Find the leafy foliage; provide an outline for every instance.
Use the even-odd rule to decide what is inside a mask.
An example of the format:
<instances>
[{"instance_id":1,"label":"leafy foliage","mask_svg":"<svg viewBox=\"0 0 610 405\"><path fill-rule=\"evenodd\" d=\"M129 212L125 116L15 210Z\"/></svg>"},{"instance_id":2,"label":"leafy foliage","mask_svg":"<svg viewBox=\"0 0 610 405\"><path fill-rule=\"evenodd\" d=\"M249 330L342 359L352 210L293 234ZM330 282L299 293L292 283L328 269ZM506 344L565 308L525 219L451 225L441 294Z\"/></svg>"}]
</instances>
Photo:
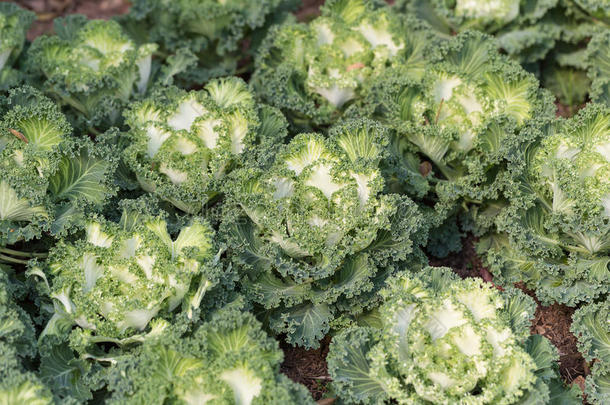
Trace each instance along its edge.
<instances>
[{"instance_id":1,"label":"leafy foliage","mask_svg":"<svg viewBox=\"0 0 610 405\"><path fill-rule=\"evenodd\" d=\"M246 167L234 173L224 225L234 261L242 275L243 292L252 300L266 310L270 327L278 333L287 333L290 342L309 347L316 347L338 311L358 312L370 305L365 293L375 290L397 262L402 261L426 239L426 227L423 218L415 204L404 196L383 193L384 181L379 166L387 139L385 130L373 121L350 121L331 129L329 139L317 134L299 134L279 151L271 168Z\"/></svg>"},{"instance_id":2,"label":"leafy foliage","mask_svg":"<svg viewBox=\"0 0 610 405\"><path fill-rule=\"evenodd\" d=\"M606 300L598 303L594 303L584 306L575 312L573 318L572 331L578 338L579 349L587 361L594 362L591 375L587 377L585 393L586 393L588 402L596 405L606 403L610 398L609 382L610 378L610 301Z\"/></svg>"},{"instance_id":3,"label":"leafy foliage","mask_svg":"<svg viewBox=\"0 0 610 405\"><path fill-rule=\"evenodd\" d=\"M0 4L0 91L4 91L18 84L23 77L22 73L18 70L13 68L13 66L19 57L24 46L26 33L27 30L34 19L34 14L27 10L22 9L15 4L4 2Z\"/></svg>"},{"instance_id":4,"label":"leafy foliage","mask_svg":"<svg viewBox=\"0 0 610 405\"><path fill-rule=\"evenodd\" d=\"M74 15L63 18L59 18L54 21L56 35L38 37L28 51L28 67L33 73L41 76L41 88L76 113L75 121L86 128L100 126L104 128L119 122L121 111L127 103L139 94L145 93L148 87L151 73L152 55L157 46L153 44L136 45L123 31L120 25L113 21L93 20L89 21L82 15Z\"/></svg>"},{"instance_id":5,"label":"leafy foliage","mask_svg":"<svg viewBox=\"0 0 610 405\"><path fill-rule=\"evenodd\" d=\"M341 332L333 339L328 357L329 369L335 388L346 403L363 404L378 404L392 401L401 404L450 403L454 402L524 404L533 400L546 404L549 400L551 383L560 380L552 364L559 354L546 339L539 335L529 336L529 320L533 316L534 306L533 300L516 290L501 292L477 279L460 280L449 269L426 267L418 277L400 276L390 279L381 294L386 299L379 309L379 326L355 327ZM564 395L565 403L580 403L573 391Z\"/></svg>"},{"instance_id":6,"label":"leafy foliage","mask_svg":"<svg viewBox=\"0 0 610 405\"><path fill-rule=\"evenodd\" d=\"M206 0L180 0L176 1L162 0L135 0L129 15L118 19L129 33L140 42L153 42L159 44L163 53L170 54L181 52L187 52L195 58L196 63L190 65L180 76L180 81L187 87L192 84L202 83L212 78L235 73L245 56L254 54L262 38L271 24L280 22L287 18L287 12L295 9L300 3L296 0L262 0L254 2L243 0L222 1Z\"/></svg>"},{"instance_id":7,"label":"leafy foliage","mask_svg":"<svg viewBox=\"0 0 610 405\"><path fill-rule=\"evenodd\" d=\"M266 106L257 106L254 97L242 80L234 78L212 80L203 90L189 92L173 87L164 88L142 101L133 104L125 114L130 130L126 135L129 146L123 152L124 161L135 174L142 188L157 195L187 213L195 214L201 211L205 203L223 191L221 185L227 173L256 154L255 147L283 141L285 125L282 115Z\"/></svg>"},{"instance_id":8,"label":"leafy foliage","mask_svg":"<svg viewBox=\"0 0 610 405\"><path fill-rule=\"evenodd\" d=\"M279 374L279 365L283 357L276 341L268 337L261 328L261 324L251 314L244 312L238 301L212 314L208 322L193 332L190 336L180 337L170 333L145 343L136 353L118 358L116 365L107 376L112 393L108 404L164 404L170 401L193 403L207 402L225 404L253 405L270 403L277 404L313 404L313 401L305 389Z\"/></svg>"},{"instance_id":9,"label":"leafy foliage","mask_svg":"<svg viewBox=\"0 0 610 405\"><path fill-rule=\"evenodd\" d=\"M404 74L420 77L425 68L425 45L426 35L418 29L415 21L406 20L395 14L381 2L366 0L329 0L321 9L321 16L306 25L294 23L272 27L260 50L255 63L256 69L252 79L253 86L259 96L268 103L281 109L292 123L299 128L315 128L328 125L337 120L350 105L358 102L367 92L370 80L390 66L402 66Z\"/></svg>"},{"instance_id":10,"label":"leafy foliage","mask_svg":"<svg viewBox=\"0 0 610 405\"><path fill-rule=\"evenodd\" d=\"M189 225L182 228L174 239L169 233L166 221L160 217L142 217L132 224L124 218L132 214L126 210L121 223L116 224L93 217L87 221L85 237L74 242L60 241L50 252L46 263L51 277L49 295L54 300L55 312L44 334L56 334L56 324L65 317L78 326L80 345L103 342L128 343L133 336L149 329L164 329L168 324L158 319L182 306L192 317L192 311L200 306L202 295L218 281L218 276L212 272L214 267L205 267L206 260L212 259L213 232L204 221L194 218Z\"/></svg>"},{"instance_id":11,"label":"leafy foliage","mask_svg":"<svg viewBox=\"0 0 610 405\"><path fill-rule=\"evenodd\" d=\"M96 144L88 139L76 139L71 135L72 129L56 104L30 87L12 89L8 101L9 108L0 122L0 151L2 171L0 177L0 247L40 237L43 231L58 235L67 232L72 225L80 223L82 216L87 212L101 208L114 191L111 177L116 167L113 148L102 140Z\"/></svg>"},{"instance_id":12,"label":"leafy foliage","mask_svg":"<svg viewBox=\"0 0 610 405\"><path fill-rule=\"evenodd\" d=\"M427 199L432 187L438 213L450 212L460 199L479 204L486 200L499 199L503 188L513 180L505 173L508 159L513 149L522 147L527 139L522 139L521 130L553 116L553 106L548 95L540 89L536 79L495 50L495 43L488 37L472 30L458 35L442 45L420 80L414 80L404 75L401 68L389 69L375 81L363 111L395 130L392 148L395 155L388 166L405 193ZM422 191L421 182L426 182L430 185ZM421 171L427 163L430 167L427 173Z\"/></svg>"},{"instance_id":13,"label":"leafy foliage","mask_svg":"<svg viewBox=\"0 0 610 405\"><path fill-rule=\"evenodd\" d=\"M545 337L529 334L535 301L512 287L517 281L534 291L542 304L560 303L575 307L572 331L589 366L583 398L594 405L610 403L609 323L610 221L609 9L606 0L326 0L317 17L297 23L299 0L133 0L128 14L107 21L72 15L54 18L52 34L29 40L34 13L0 1L0 404L228 404L313 404L311 394L279 372L283 357L278 343L316 349L327 335L333 338L328 356L330 397L338 404L573 404L583 402L577 385L566 388L557 371L558 351ZM479 238L478 250L493 272L493 284L479 279L460 279L448 269L428 267L428 255L476 264L460 244L467 233Z\"/></svg>"},{"instance_id":14,"label":"leafy foliage","mask_svg":"<svg viewBox=\"0 0 610 405\"><path fill-rule=\"evenodd\" d=\"M610 30L610 19L606 2L571 0L508 0L498 1L460 0L448 2L441 0L397 0L395 6L398 10L416 16L432 28L440 39L449 40L453 34L474 29L493 35L496 39L496 46L521 63L527 69L533 72L541 72L543 84L553 92L561 103L574 108L585 102L588 94L595 98L600 90L590 86L585 76L587 71L594 76L599 67L596 63L589 64L586 60L584 48L592 37L607 35ZM600 39L599 45L592 45L592 48L599 48L601 56L605 54Z\"/></svg>"},{"instance_id":15,"label":"leafy foliage","mask_svg":"<svg viewBox=\"0 0 610 405\"><path fill-rule=\"evenodd\" d=\"M591 104L572 119L549 122L542 130L530 133L531 145L521 151L519 158L515 160L515 183L507 193L510 197L510 206L496 219L499 235L489 236L481 247L499 283L522 281L535 290L539 299L544 302L561 302L572 306L608 294L610 227L608 204L610 193L608 154L607 146L610 141L610 115L606 106Z\"/></svg>"}]
</instances>

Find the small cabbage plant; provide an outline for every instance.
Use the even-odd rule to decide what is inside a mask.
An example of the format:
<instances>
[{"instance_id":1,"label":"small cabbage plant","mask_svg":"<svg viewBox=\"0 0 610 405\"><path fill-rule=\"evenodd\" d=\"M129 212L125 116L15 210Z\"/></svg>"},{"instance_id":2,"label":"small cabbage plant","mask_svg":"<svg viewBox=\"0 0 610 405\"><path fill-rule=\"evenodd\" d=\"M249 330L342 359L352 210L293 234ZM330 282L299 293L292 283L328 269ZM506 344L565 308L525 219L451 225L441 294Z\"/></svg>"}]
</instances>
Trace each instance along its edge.
<instances>
[{"instance_id":1,"label":"small cabbage plant","mask_svg":"<svg viewBox=\"0 0 610 405\"><path fill-rule=\"evenodd\" d=\"M515 289L501 291L479 279L460 279L449 268L428 268L418 275L402 275L391 278L382 293L385 300L368 326L357 326L344 330L333 338L327 360L334 387L339 397L347 404L451 404L458 403L481 404L508 404L547 403L551 397L575 404L580 403L573 391L564 391L556 369L557 351L547 339L539 335L529 336L529 324L535 309L534 300Z\"/></svg>"},{"instance_id":2,"label":"small cabbage plant","mask_svg":"<svg viewBox=\"0 0 610 405\"><path fill-rule=\"evenodd\" d=\"M496 282L510 284L521 281L534 290L543 303L558 302L573 306L609 293L610 263L610 110L606 106L590 104L572 119L552 121L541 130L523 134L532 140L532 145L523 149L520 157L514 160L515 183L508 191L510 206L495 220L500 234L488 237L479 250L486 255Z\"/></svg>"},{"instance_id":3,"label":"small cabbage plant","mask_svg":"<svg viewBox=\"0 0 610 405\"><path fill-rule=\"evenodd\" d=\"M256 69L252 81L255 90L266 102L281 109L293 124L303 128L329 125L342 115L349 105L357 102L366 92L370 80L390 66L400 65L405 75L420 76L425 68L424 48L426 36L416 28L418 24L399 16L381 2L366 0L329 0L321 7L321 15L308 24L286 24L273 27L262 45L255 63Z\"/></svg>"},{"instance_id":4,"label":"small cabbage plant","mask_svg":"<svg viewBox=\"0 0 610 405\"><path fill-rule=\"evenodd\" d=\"M252 301L263 309L272 330L277 333L288 333L288 342L313 348L328 331L332 320L344 313L358 312L377 301L375 292L393 270L393 264L406 258L427 236L423 217L416 205L407 197L394 194L384 194L384 179L379 166L387 144L387 132L375 122L364 120L356 120L331 128L329 139L317 134L299 134L279 151L271 168L262 168L252 165L234 172L223 222L224 231L242 279L242 291Z\"/></svg>"},{"instance_id":5,"label":"small cabbage plant","mask_svg":"<svg viewBox=\"0 0 610 405\"><path fill-rule=\"evenodd\" d=\"M603 301L586 305L576 311L573 316L573 321L571 330L578 339L578 344L579 350L587 361L593 363L590 375L586 378L585 391L587 402L596 405L607 404L610 400L610 299Z\"/></svg>"},{"instance_id":6,"label":"small cabbage plant","mask_svg":"<svg viewBox=\"0 0 610 405\"><path fill-rule=\"evenodd\" d=\"M175 236L169 234L167 221L161 217L132 212L126 208L119 224L93 216L87 223L84 237L73 241L61 240L51 249L44 265L30 271L48 282L48 293L54 302L55 312L42 336L60 334L67 323L77 326L73 340L76 349L87 349L87 345L102 342L124 344L136 341L148 332L154 334L168 327L174 312L181 310L190 318L199 307L205 294L216 282L214 268L205 265L212 256L213 231L205 221L194 217L188 225L181 227Z\"/></svg>"},{"instance_id":7,"label":"small cabbage plant","mask_svg":"<svg viewBox=\"0 0 610 405\"><path fill-rule=\"evenodd\" d=\"M438 204L436 209L452 210L459 199L478 205L499 198L501 190L513 180L507 173L506 166L512 150L523 143L521 129L554 115L554 107L548 94L541 90L534 76L526 72L517 64L497 52L493 40L484 34L470 31L458 35L442 44L419 81L404 76L401 69L389 69L376 80L366 101L363 113L370 115L395 130L395 135L392 147L395 157L389 166L395 177L408 194L423 198L432 186ZM426 164L429 169L422 171Z\"/></svg>"},{"instance_id":8,"label":"small cabbage plant","mask_svg":"<svg viewBox=\"0 0 610 405\"><path fill-rule=\"evenodd\" d=\"M440 37L447 39L455 33L471 29L485 32L497 37L497 45L513 57L522 62L535 62L543 58L553 47L560 36L562 29L547 18L550 10L557 5L557 0L535 0L531 1L511 0L458 0L450 2L439 0L398 0L395 5L399 10L407 11L416 15L431 26Z\"/></svg>"},{"instance_id":9,"label":"small cabbage plant","mask_svg":"<svg viewBox=\"0 0 610 405\"><path fill-rule=\"evenodd\" d=\"M126 136L128 145L122 154L126 164L135 174L142 188L171 203L178 208L188 213L199 213L204 204L222 192L223 179L232 169L256 154L254 146L280 140L285 136L284 120L280 113L266 106L258 106L246 83L237 78L214 79L203 90L189 92L173 87L160 90L144 100L132 104L125 114L126 121L130 128Z\"/></svg>"},{"instance_id":10,"label":"small cabbage plant","mask_svg":"<svg viewBox=\"0 0 610 405\"><path fill-rule=\"evenodd\" d=\"M112 394L106 403L114 405L184 403L189 404L222 404L253 405L270 404L305 405L315 403L304 386L294 383L280 373L279 368L283 355L276 340L272 339L263 331L262 326L239 302L234 302L210 315L205 323L188 336L180 337L178 333L171 332L145 342L137 351L116 358L116 364L109 370L108 385Z\"/></svg>"},{"instance_id":11,"label":"small cabbage plant","mask_svg":"<svg viewBox=\"0 0 610 405\"><path fill-rule=\"evenodd\" d=\"M211 78L235 73L239 65L239 70L243 69L239 62L256 51L259 44L271 24L278 23L286 18L289 11L293 10L301 3L297 0L259 0L255 2L244 0L221 1L213 0L134 0L128 15L119 18L127 31L146 42L159 43L162 52L169 54L185 51L195 59L196 63L180 76L181 82L188 84L200 84Z\"/></svg>"},{"instance_id":12,"label":"small cabbage plant","mask_svg":"<svg viewBox=\"0 0 610 405\"><path fill-rule=\"evenodd\" d=\"M12 89L7 100L8 109L0 118L0 260L23 264L28 257L27 253L8 248L7 246L41 237L45 232L57 236L69 232L74 224L78 224L84 213L99 211L113 194L112 176L117 164L114 150L101 139L96 144L87 138L81 139L72 136L72 128L56 104L30 87Z\"/></svg>"},{"instance_id":13,"label":"small cabbage plant","mask_svg":"<svg viewBox=\"0 0 610 405\"><path fill-rule=\"evenodd\" d=\"M30 364L37 354L37 350L35 337L36 331L29 314L15 302L20 298L23 287L9 276L14 270L0 264L0 365L0 403L7 404L49 405L53 404L51 392L32 370Z\"/></svg>"},{"instance_id":14,"label":"small cabbage plant","mask_svg":"<svg viewBox=\"0 0 610 405\"><path fill-rule=\"evenodd\" d=\"M131 100L147 91L152 69L152 55L158 46L154 44L137 44L128 37L116 21L88 20L81 14L54 20L55 35L37 37L28 51L28 67L35 74L41 76L41 88L77 114L77 122L85 128L100 126L105 129L120 121L122 108Z\"/></svg>"},{"instance_id":15,"label":"small cabbage plant","mask_svg":"<svg viewBox=\"0 0 610 405\"><path fill-rule=\"evenodd\" d=\"M25 43L26 37L26 32L36 16L31 11L25 10L13 3L3 2L0 5L0 90L6 90L16 84L19 80L21 74L16 70L12 68L20 55Z\"/></svg>"}]
</instances>

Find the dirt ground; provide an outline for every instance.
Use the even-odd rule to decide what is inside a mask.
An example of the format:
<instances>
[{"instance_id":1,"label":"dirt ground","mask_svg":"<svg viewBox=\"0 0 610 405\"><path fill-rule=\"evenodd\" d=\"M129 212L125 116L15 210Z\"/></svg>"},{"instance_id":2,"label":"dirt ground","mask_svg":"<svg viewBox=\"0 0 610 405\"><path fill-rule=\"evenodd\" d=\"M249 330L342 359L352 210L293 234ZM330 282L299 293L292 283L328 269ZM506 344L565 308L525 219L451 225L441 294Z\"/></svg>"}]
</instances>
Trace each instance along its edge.
<instances>
[{"instance_id":1,"label":"dirt ground","mask_svg":"<svg viewBox=\"0 0 610 405\"><path fill-rule=\"evenodd\" d=\"M588 366L576 348L576 338L569 332L573 310L563 305L539 306L531 327L532 333L544 334L558 348L560 355L560 373L567 383L575 383L582 386L585 377L588 373ZM16 2L36 12L38 17L28 35L30 39L51 30L53 19L58 16L74 13L79 13L96 18L108 18L114 15L126 13L129 8L129 3L125 0L21 0ZM320 405L330 405L333 399L324 399L330 381L325 360L331 338L327 337L323 341L319 350L306 350L282 344L285 355L285 359L281 369L288 377L306 386ZM432 260L431 264L451 267L462 277L481 277L487 281L492 281L491 274L482 264L474 249L475 238L466 237L463 251L442 260ZM308 21L318 15L322 0L303 0L303 6L295 13L300 21ZM565 109L558 104L558 115L566 115ZM528 294L533 295L525 289Z\"/></svg>"}]
</instances>

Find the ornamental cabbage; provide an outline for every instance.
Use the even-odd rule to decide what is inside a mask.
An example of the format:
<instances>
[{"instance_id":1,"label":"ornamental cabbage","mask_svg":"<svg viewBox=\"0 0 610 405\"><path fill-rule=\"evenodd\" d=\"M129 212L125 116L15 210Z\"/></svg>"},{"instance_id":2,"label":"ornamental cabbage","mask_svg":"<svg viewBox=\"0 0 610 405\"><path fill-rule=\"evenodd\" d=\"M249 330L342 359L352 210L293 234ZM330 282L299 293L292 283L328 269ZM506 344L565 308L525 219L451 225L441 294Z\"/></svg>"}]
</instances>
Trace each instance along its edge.
<instances>
[{"instance_id":1,"label":"ornamental cabbage","mask_svg":"<svg viewBox=\"0 0 610 405\"><path fill-rule=\"evenodd\" d=\"M521 129L543 119L553 117L554 107L548 94L540 90L537 80L518 65L497 52L491 38L472 30L458 35L440 46L439 53L428 66L421 80L415 81L403 75L402 69L390 69L375 81L362 113L370 115L395 130L392 146L395 157L389 167L408 194L422 199L433 185L438 210L452 210L459 199L478 204L499 198L504 185L512 181L506 172L507 159L512 150L522 144ZM430 165L427 171L422 172L422 163Z\"/></svg>"},{"instance_id":2,"label":"ornamental cabbage","mask_svg":"<svg viewBox=\"0 0 610 405\"><path fill-rule=\"evenodd\" d=\"M587 361L594 362L591 373L586 380L585 391L587 402L596 405L607 404L610 400L610 300L606 299L605 301L586 305L576 311L573 316L573 321L571 330L578 339L578 344L579 350Z\"/></svg>"},{"instance_id":3,"label":"ornamental cabbage","mask_svg":"<svg viewBox=\"0 0 610 405\"><path fill-rule=\"evenodd\" d=\"M222 192L222 184L227 173L244 161L256 156L255 146L261 147L270 143L280 141L286 135L284 120L280 113L266 106L258 106L252 94L242 80L237 78L214 79L203 90L189 92L173 87L160 90L144 100L132 104L125 114L126 121L130 129L126 135L128 146L123 153L124 162L135 174L142 188L169 202L183 211L193 214L200 212L207 202Z\"/></svg>"},{"instance_id":4,"label":"ornamental cabbage","mask_svg":"<svg viewBox=\"0 0 610 405\"><path fill-rule=\"evenodd\" d=\"M330 322L342 313L356 313L377 302L375 290L393 270L395 262L404 261L427 236L424 218L415 204L405 196L384 193L384 180L379 165L384 156L388 138L384 128L371 121L356 120L331 128L329 138L316 134L299 134L278 152L271 167L263 168L251 165L233 173L222 226L230 248L230 254L241 275L242 292L263 311L271 329L277 333L287 333L289 343L312 347L328 332Z\"/></svg>"},{"instance_id":5,"label":"ornamental cabbage","mask_svg":"<svg viewBox=\"0 0 610 405\"><path fill-rule=\"evenodd\" d=\"M16 303L22 287L8 276L14 272L10 268L0 265L0 365L0 404L50 405L53 403L50 391L38 377L30 370L26 366L37 354L34 325L28 313Z\"/></svg>"},{"instance_id":6,"label":"ornamental cabbage","mask_svg":"<svg viewBox=\"0 0 610 405\"><path fill-rule=\"evenodd\" d=\"M160 216L152 216L126 208L119 223L110 222L99 217L92 217L86 225L84 237L75 241L61 240L50 251L46 263L39 268L34 267L30 272L48 281L49 295L53 300L55 312L42 336L57 334L59 327L67 323L77 325L76 334L72 339L77 349L85 349L88 344L103 342L111 342L119 345L137 341L148 331L152 334L158 333L169 325L165 319L172 319L172 313L181 308L191 319L194 310L198 309L205 293L210 290L217 281L214 267L205 265L212 257L213 231L205 221L195 217L174 236L169 234L167 221Z\"/></svg>"},{"instance_id":7,"label":"ornamental cabbage","mask_svg":"<svg viewBox=\"0 0 610 405\"><path fill-rule=\"evenodd\" d=\"M509 284L521 281L536 291L537 297L544 303L560 302L572 306L609 293L610 261L610 110L606 106L591 104L582 110L573 119L552 121L541 130L523 134L533 143L516 155L513 167L515 183L507 193L511 205L496 220L499 235L490 235L479 248L485 254L496 283Z\"/></svg>"},{"instance_id":8,"label":"ornamental cabbage","mask_svg":"<svg viewBox=\"0 0 610 405\"><path fill-rule=\"evenodd\" d=\"M259 0L255 2L243 0L220 1L214 0L134 0L129 13L119 19L127 31L144 42L154 42L160 45L162 53L170 54L185 50L196 59L196 64L190 68L180 76L181 81L187 84L200 84L211 78L235 73L241 60L256 51L259 43L271 24L279 22L286 18L287 12L295 9L300 2L293 0Z\"/></svg>"},{"instance_id":9,"label":"ornamental cabbage","mask_svg":"<svg viewBox=\"0 0 610 405\"><path fill-rule=\"evenodd\" d=\"M253 405L264 404L300 405L313 404L313 400L304 387L291 381L278 371L283 355L276 341L268 337L255 317L246 311L239 302L234 302L212 314L206 322L191 334L183 337L171 332L146 342L134 353L117 357L115 365L109 371L107 381L112 394L107 403L112 405L129 404L218 404Z\"/></svg>"},{"instance_id":10,"label":"ornamental cabbage","mask_svg":"<svg viewBox=\"0 0 610 405\"><path fill-rule=\"evenodd\" d=\"M154 44L138 45L126 35L117 21L89 20L80 15L65 17L54 20L54 30L57 35L37 37L28 51L28 67L35 74L41 76L43 90L51 95L76 114L75 121L85 128L100 126L106 128L118 123L121 117L121 112L126 103L147 91L152 69L152 55L158 46Z\"/></svg>"},{"instance_id":11,"label":"ornamental cabbage","mask_svg":"<svg viewBox=\"0 0 610 405\"><path fill-rule=\"evenodd\" d=\"M448 2L441 0L398 0L395 5L399 10L411 13L424 21L436 31L442 38L449 39L451 35L470 29L482 31L497 37L497 45L513 57L522 62L534 62L543 58L553 47L561 32L560 27L545 18L549 11L557 5L557 0L536 0L532 1L512 0L459 0Z\"/></svg>"},{"instance_id":12,"label":"ornamental cabbage","mask_svg":"<svg viewBox=\"0 0 610 405\"><path fill-rule=\"evenodd\" d=\"M386 289L381 292L385 300L379 309L372 326L357 326L344 330L333 338L327 360L334 387L341 399L347 404L379 404L386 403L411 404L450 404L457 403L480 404L509 404L548 403L551 398L575 404L580 403L574 392L564 392L558 374L553 368L553 363L558 357L558 353L546 338L538 335L529 336L529 322L533 317L535 305L532 299L515 289L501 291L479 279L460 279L450 269L426 267L421 274L396 276L388 280Z\"/></svg>"},{"instance_id":13,"label":"ornamental cabbage","mask_svg":"<svg viewBox=\"0 0 610 405\"><path fill-rule=\"evenodd\" d=\"M0 260L23 264L30 254L5 247L13 244L38 238L46 231L58 236L70 231L72 226L79 223L83 213L99 211L115 192L111 181L117 162L112 148L105 143L104 136L96 144L87 138L79 139L72 136L72 129L57 105L30 87L23 87L11 90L7 102L8 109L0 118Z\"/></svg>"},{"instance_id":14,"label":"ornamental cabbage","mask_svg":"<svg viewBox=\"0 0 610 405\"><path fill-rule=\"evenodd\" d=\"M328 125L336 121L350 104L356 103L366 92L370 80L390 66L402 66L405 74L418 78L424 72L426 62L424 57L425 35L417 29L417 23L394 14L391 9L379 2L370 0L329 0L321 8L322 15L308 24L286 24L273 27L262 45L255 63L256 69L251 81L258 95L268 103L281 109L295 126L305 128Z\"/></svg>"},{"instance_id":15,"label":"ornamental cabbage","mask_svg":"<svg viewBox=\"0 0 610 405\"><path fill-rule=\"evenodd\" d=\"M16 84L19 80L20 76L19 72L12 68L16 61L20 55L26 40L26 32L35 17L34 13L23 9L12 3L1 2L0 5L0 90L6 90Z\"/></svg>"}]
</instances>

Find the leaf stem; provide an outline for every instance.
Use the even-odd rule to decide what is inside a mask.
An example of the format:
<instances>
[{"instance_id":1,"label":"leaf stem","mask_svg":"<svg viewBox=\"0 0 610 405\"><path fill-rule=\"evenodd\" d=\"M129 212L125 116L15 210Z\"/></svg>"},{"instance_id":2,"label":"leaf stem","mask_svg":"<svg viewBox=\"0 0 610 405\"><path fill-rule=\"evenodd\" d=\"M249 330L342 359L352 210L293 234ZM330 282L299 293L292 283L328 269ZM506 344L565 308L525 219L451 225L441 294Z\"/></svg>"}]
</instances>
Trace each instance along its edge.
<instances>
[{"instance_id":1,"label":"leaf stem","mask_svg":"<svg viewBox=\"0 0 610 405\"><path fill-rule=\"evenodd\" d=\"M12 257L1 254L0 255L0 262L19 264L25 265L29 262L26 260L25 260L13 258Z\"/></svg>"},{"instance_id":2,"label":"leaf stem","mask_svg":"<svg viewBox=\"0 0 610 405\"><path fill-rule=\"evenodd\" d=\"M0 253L4 253L8 255L23 257L31 258L32 257L45 258L48 256L46 253L24 252L11 249L4 247L5 248L0 248Z\"/></svg>"}]
</instances>

